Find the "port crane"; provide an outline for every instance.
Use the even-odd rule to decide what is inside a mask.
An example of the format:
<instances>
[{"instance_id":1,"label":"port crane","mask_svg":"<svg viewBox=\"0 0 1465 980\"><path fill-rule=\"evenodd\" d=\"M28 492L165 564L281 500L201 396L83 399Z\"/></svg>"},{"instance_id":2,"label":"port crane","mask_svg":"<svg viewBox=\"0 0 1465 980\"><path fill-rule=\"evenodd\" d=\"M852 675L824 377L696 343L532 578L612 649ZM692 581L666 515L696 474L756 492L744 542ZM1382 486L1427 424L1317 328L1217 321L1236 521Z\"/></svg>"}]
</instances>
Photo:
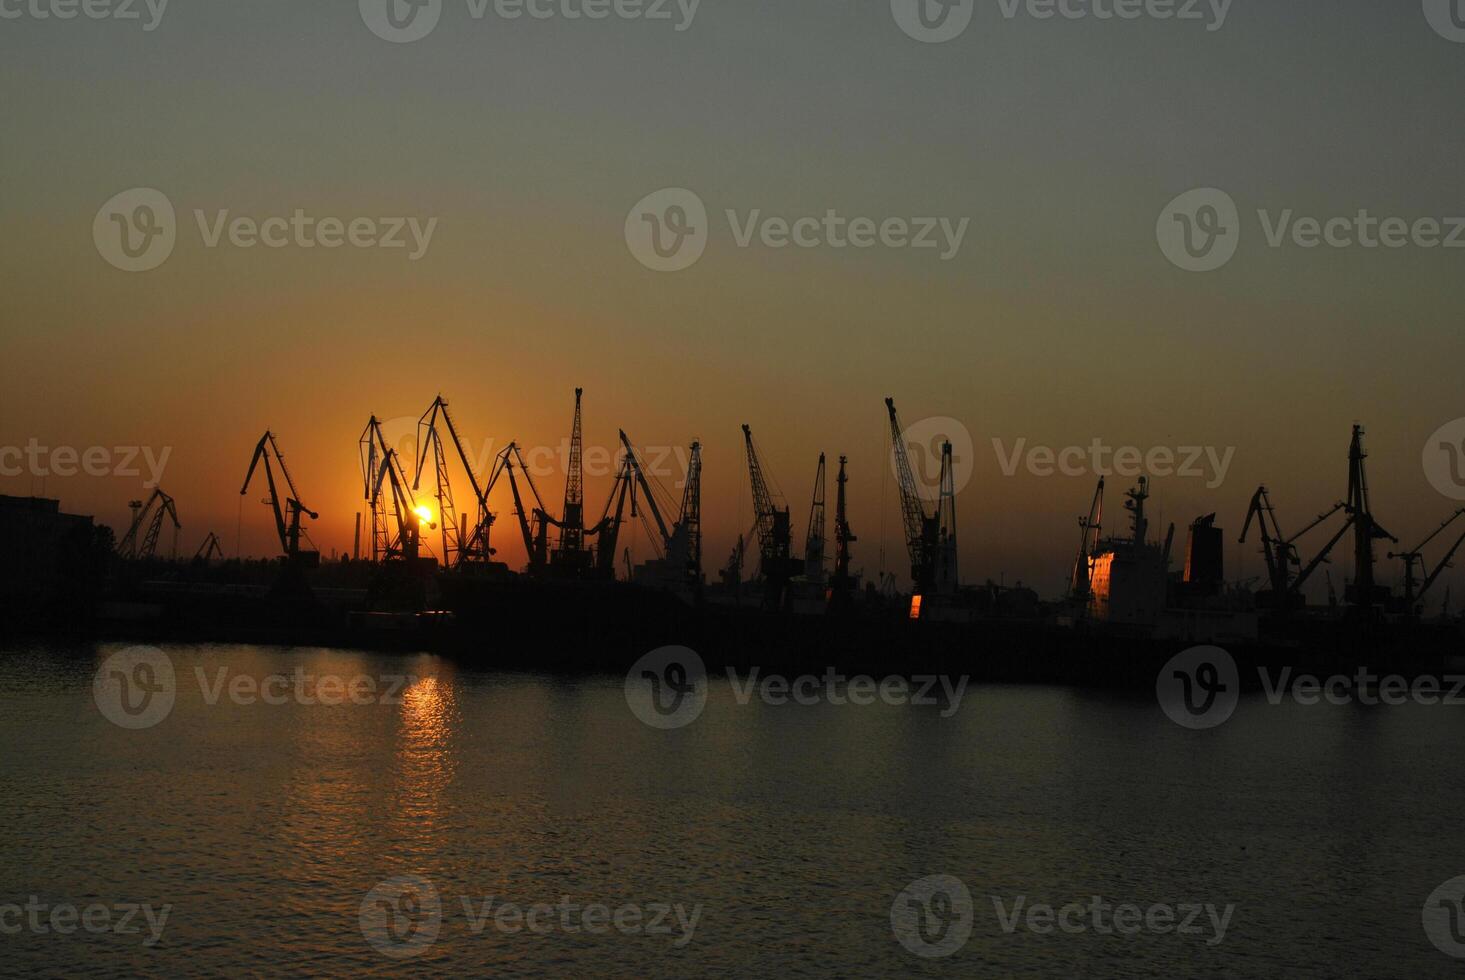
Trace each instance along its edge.
<instances>
[{"instance_id":1,"label":"port crane","mask_svg":"<svg viewBox=\"0 0 1465 980\"><path fill-rule=\"evenodd\" d=\"M789 580L804 569L804 562L791 556L791 527L789 507L776 504L774 494L770 489L749 426L744 423L743 430L754 507L755 523L759 546L760 569L765 585L764 605L780 609L786 601Z\"/></svg>"},{"instance_id":2,"label":"port crane","mask_svg":"<svg viewBox=\"0 0 1465 980\"><path fill-rule=\"evenodd\" d=\"M416 504L397 451L388 445L379 420L372 415L359 441L362 462L365 494L373 516L373 561L401 561L414 565L420 556L420 533L423 525L435 528L428 512ZM387 524L387 516L395 527L395 535ZM384 488L390 492L390 500L383 493Z\"/></svg>"},{"instance_id":3,"label":"port crane","mask_svg":"<svg viewBox=\"0 0 1465 980\"><path fill-rule=\"evenodd\" d=\"M319 551L300 549L300 541L304 532L301 526L302 517L318 520L318 514L304 505L273 434L267 430L257 444L239 495L246 496L257 468L262 464L270 494L263 502L270 507L274 518L284 561L289 567L313 567L319 564ZM276 474L277 468L288 494L282 500Z\"/></svg>"},{"instance_id":4,"label":"port crane","mask_svg":"<svg viewBox=\"0 0 1465 980\"><path fill-rule=\"evenodd\" d=\"M804 575L809 581L822 584L824 580L824 556L826 537L826 455L820 452L808 522L804 557Z\"/></svg>"},{"instance_id":5,"label":"port crane","mask_svg":"<svg viewBox=\"0 0 1465 980\"><path fill-rule=\"evenodd\" d=\"M433 457L438 522L441 526L444 566L455 568L485 563L491 560L495 550L490 546L490 533L495 517L488 509L486 491L481 487L445 400L440 394L418 422L418 457L412 491L420 491L429 451ZM449 447L453 451L467 476L474 499L475 513L471 530L464 527L457 514L448 471Z\"/></svg>"},{"instance_id":6,"label":"port crane","mask_svg":"<svg viewBox=\"0 0 1465 980\"><path fill-rule=\"evenodd\" d=\"M546 568L548 552L545 513L542 500L516 442L511 442L498 455L484 490L485 499L492 491L501 476L507 475L514 504L514 511L525 548L528 573L535 576L543 574ZM526 509L514 472L516 463L532 495L535 506L532 510Z\"/></svg>"},{"instance_id":7,"label":"port crane","mask_svg":"<svg viewBox=\"0 0 1465 980\"><path fill-rule=\"evenodd\" d=\"M645 468L623 429L619 434L624 456L624 475L635 483L631 490L632 516L640 518L656 555L655 559L643 566L648 575L667 578L666 584L700 589L702 582L701 554L700 491L702 462L700 441L691 443L687 475L675 522L668 523L664 514L674 505L671 496L658 484L648 480ZM647 510L652 521L647 522Z\"/></svg>"},{"instance_id":8,"label":"port crane","mask_svg":"<svg viewBox=\"0 0 1465 980\"><path fill-rule=\"evenodd\" d=\"M931 594L954 595L958 587L953 456L950 440L942 444L938 502L934 513L927 513L926 504L920 495L908 455L904 434L892 398L885 398L892 438L892 447L908 550L910 554L913 595L919 596ZM919 611L919 604L913 602L913 612Z\"/></svg>"},{"instance_id":9,"label":"port crane","mask_svg":"<svg viewBox=\"0 0 1465 980\"><path fill-rule=\"evenodd\" d=\"M1405 614L1412 618L1418 616L1425 596L1447 567L1451 567L1452 559L1465 541L1465 531L1460 535L1449 548L1433 570L1429 570L1422 553L1425 546L1465 514L1465 508L1460 508L1439 525L1414 548L1408 551L1387 553L1390 559L1399 558L1404 560L1404 592L1402 603ZM1421 583L1416 576L1416 570L1424 578Z\"/></svg>"},{"instance_id":10,"label":"port crane","mask_svg":"<svg viewBox=\"0 0 1465 980\"><path fill-rule=\"evenodd\" d=\"M195 555L193 561L206 563L216 558L224 560L224 554L220 540L215 532L210 531Z\"/></svg>"},{"instance_id":11,"label":"port crane","mask_svg":"<svg viewBox=\"0 0 1465 980\"><path fill-rule=\"evenodd\" d=\"M624 512L627 499L631 499L632 517L637 515L635 474L631 454L622 456L622 461L601 517L593 527L584 531L596 538L594 570L596 578L609 580L614 578L616 551L621 526L624 522Z\"/></svg>"},{"instance_id":12,"label":"port crane","mask_svg":"<svg viewBox=\"0 0 1465 980\"><path fill-rule=\"evenodd\" d=\"M1347 506L1354 533L1354 581L1345 587L1345 599L1354 611L1372 614L1376 607L1388 601L1388 589L1375 584L1375 560L1373 548L1375 541L1385 539L1397 544L1399 540L1378 524L1371 511L1364 462L1367 456L1362 447L1363 427L1354 423L1349 454L1349 477Z\"/></svg>"},{"instance_id":13,"label":"port crane","mask_svg":"<svg viewBox=\"0 0 1465 980\"><path fill-rule=\"evenodd\" d=\"M1326 511L1318 515L1300 531L1288 538L1282 530L1266 486L1262 485L1253 495L1239 540L1244 544L1254 519L1258 527L1270 588L1258 594L1258 602L1280 611L1300 608L1305 604L1301 589L1315 571L1326 562L1331 551L1347 532L1352 523L1351 515L1308 564L1303 568L1297 544L1298 540L1339 512L1347 510L1349 504L1340 500Z\"/></svg>"},{"instance_id":14,"label":"port crane","mask_svg":"<svg viewBox=\"0 0 1465 980\"><path fill-rule=\"evenodd\" d=\"M1257 597L1279 611L1300 608L1305 604L1301 589L1317 568L1327 561L1332 550L1350 529L1354 532L1355 554L1353 581L1345 586L1345 600L1353 610L1370 610L1386 598L1386 590L1374 585L1373 542L1380 539L1398 540L1377 523L1369 503L1362 445L1363 426L1354 425L1349 455L1349 477L1347 498L1336 503L1290 538L1282 532L1265 486L1260 486L1253 496L1240 538L1243 544L1254 518L1258 525L1271 588ZM1295 542L1339 512L1345 515L1345 521L1310 562L1303 567Z\"/></svg>"},{"instance_id":15,"label":"port crane","mask_svg":"<svg viewBox=\"0 0 1465 980\"><path fill-rule=\"evenodd\" d=\"M830 581L830 601L836 608L847 603L855 590L856 582L850 571L851 552L850 545L858 540L852 531L847 517L846 502L846 486L848 479L846 472L847 457L840 455L837 479L835 530L836 552L834 571Z\"/></svg>"},{"instance_id":16,"label":"port crane","mask_svg":"<svg viewBox=\"0 0 1465 980\"><path fill-rule=\"evenodd\" d=\"M552 571L564 577L582 577L591 572L597 558L585 546L584 539L588 532L584 526L583 463L582 426L582 388L575 388L575 407L569 453L564 501L560 519L555 519L541 506L535 511L535 519L540 526L536 534L544 533L544 525L552 525L560 530L558 547L549 552L549 566Z\"/></svg>"},{"instance_id":17,"label":"port crane","mask_svg":"<svg viewBox=\"0 0 1465 980\"><path fill-rule=\"evenodd\" d=\"M176 558L177 535L181 528L174 499L160 488L155 488L146 502L134 500L128 504L133 513L129 529L117 549L119 556L131 560L151 560L155 557L158 540L165 520L171 520L173 527L173 553ZM142 531L142 542L138 541L139 531Z\"/></svg>"}]
</instances>

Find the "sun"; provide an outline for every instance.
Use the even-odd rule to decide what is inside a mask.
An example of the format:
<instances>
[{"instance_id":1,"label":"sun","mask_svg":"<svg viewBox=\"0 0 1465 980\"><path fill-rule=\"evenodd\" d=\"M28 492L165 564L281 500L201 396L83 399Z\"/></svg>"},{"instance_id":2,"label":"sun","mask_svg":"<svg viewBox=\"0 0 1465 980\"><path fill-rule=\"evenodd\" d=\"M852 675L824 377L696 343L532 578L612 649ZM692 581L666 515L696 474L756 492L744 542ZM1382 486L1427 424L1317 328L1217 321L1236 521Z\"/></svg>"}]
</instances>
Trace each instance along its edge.
<instances>
[{"instance_id":1,"label":"sun","mask_svg":"<svg viewBox=\"0 0 1465 980\"><path fill-rule=\"evenodd\" d=\"M414 511L422 524L432 524L434 516L432 511L427 505L418 505Z\"/></svg>"}]
</instances>

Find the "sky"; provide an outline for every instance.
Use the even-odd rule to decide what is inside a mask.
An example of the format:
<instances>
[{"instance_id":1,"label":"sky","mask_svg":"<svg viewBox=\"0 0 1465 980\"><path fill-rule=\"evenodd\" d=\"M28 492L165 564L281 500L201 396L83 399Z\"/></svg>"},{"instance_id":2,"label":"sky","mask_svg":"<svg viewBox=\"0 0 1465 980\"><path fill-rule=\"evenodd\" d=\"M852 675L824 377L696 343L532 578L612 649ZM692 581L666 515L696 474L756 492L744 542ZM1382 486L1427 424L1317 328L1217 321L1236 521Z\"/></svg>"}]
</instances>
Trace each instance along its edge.
<instances>
[{"instance_id":1,"label":"sky","mask_svg":"<svg viewBox=\"0 0 1465 980\"><path fill-rule=\"evenodd\" d=\"M1286 228L1275 248L1267 233L1282 218L1465 216L1458 94L1465 90L1465 46L1432 27L1421 2L1230 3L1223 21L1203 2L1200 19L1100 18L1113 2L1069 4L1088 16L1041 18L1011 0L975 0L964 32L939 43L913 38L907 2L707 0L660 18L577 18L584 0L564 0L516 20L447 0L431 33L405 44L382 39L355 2L175 3L135 20L40 17L52 0L0 0L0 267L0 444L167 450L162 486L177 499L186 555L213 529L231 554L277 551L261 492L238 494L250 452L266 427L276 433L307 504L322 514L310 533L323 552L347 551L363 496L356 441L369 416L411 422L441 392L475 450L562 445L578 387L584 387L586 444L610 450L621 427L643 447L704 446L705 563L710 578L752 519L740 425L750 424L802 538L818 453L836 456L848 455L856 569L906 572L883 398L894 396L904 425L954 418L964 481L956 503L963 579L1023 581L1052 596L1065 582L1096 474L1003 472L1015 447L1207 448L1229 461L1223 476L1156 476L1150 508L1158 526L1218 512L1232 578L1262 575L1256 547L1234 543L1253 490L1265 482L1286 528L1297 528L1345 494L1350 425L1365 423L1374 509L1381 524L1412 545L1460 505L1432 486L1422 453L1438 428L1465 414L1458 384L1465 252L1441 247L1301 247ZM1235 256L1211 272L1179 268L1157 239L1173 199L1199 187L1222 190L1237 207ZM134 187L159 190L175 211L173 251L154 269L124 272L103 255L106 204ZM626 235L638 203L666 188L687 189L705 208L700 259L677 271L653 271ZM370 220L381 235L400 218L407 247L246 247L218 223L295 215ZM934 218L963 234L936 247L839 247L821 228L812 247L777 247L778 224L833 211L842 221ZM0 480L0 493L42 493L122 529L145 480L129 473L41 477L29 466ZM506 492L494 493L500 559L522 564ZM587 509L598 514L611 484L608 473L587 478ZM1109 478L1111 531L1131 480ZM562 472L538 479L548 502L563 496Z\"/></svg>"}]
</instances>

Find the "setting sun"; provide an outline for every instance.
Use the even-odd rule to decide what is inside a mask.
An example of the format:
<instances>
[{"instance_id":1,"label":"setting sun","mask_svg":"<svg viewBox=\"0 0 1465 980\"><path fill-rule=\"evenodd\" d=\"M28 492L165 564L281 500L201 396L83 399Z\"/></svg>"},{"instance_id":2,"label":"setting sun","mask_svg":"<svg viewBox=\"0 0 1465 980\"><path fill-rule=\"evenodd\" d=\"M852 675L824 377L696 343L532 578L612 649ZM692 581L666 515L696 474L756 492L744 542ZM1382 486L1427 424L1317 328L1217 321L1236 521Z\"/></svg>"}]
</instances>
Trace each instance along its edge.
<instances>
[{"instance_id":1,"label":"setting sun","mask_svg":"<svg viewBox=\"0 0 1465 980\"><path fill-rule=\"evenodd\" d=\"M434 516L432 511L427 505L418 505L413 512L418 516L421 523L429 525L433 524Z\"/></svg>"}]
</instances>

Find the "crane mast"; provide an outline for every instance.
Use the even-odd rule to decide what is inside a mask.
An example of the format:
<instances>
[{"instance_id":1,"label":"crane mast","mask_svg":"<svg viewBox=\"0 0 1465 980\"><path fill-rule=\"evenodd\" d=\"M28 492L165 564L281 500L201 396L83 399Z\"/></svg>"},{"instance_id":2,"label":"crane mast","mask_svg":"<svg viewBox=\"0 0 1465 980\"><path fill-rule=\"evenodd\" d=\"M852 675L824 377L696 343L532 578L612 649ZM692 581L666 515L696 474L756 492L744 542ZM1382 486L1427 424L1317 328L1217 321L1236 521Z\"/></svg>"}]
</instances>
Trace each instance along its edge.
<instances>
[{"instance_id":1,"label":"crane mast","mask_svg":"<svg viewBox=\"0 0 1465 980\"><path fill-rule=\"evenodd\" d=\"M1355 424L1352 429L1349 457L1349 479L1347 505L1354 533L1354 580L1345 590L1345 597L1355 612L1364 611L1370 612L1387 597L1387 590L1375 585L1375 570L1374 541L1385 538L1397 544L1397 539L1378 524L1373 516L1369 502L1365 465L1366 454L1362 446L1363 426Z\"/></svg>"},{"instance_id":2,"label":"crane mast","mask_svg":"<svg viewBox=\"0 0 1465 980\"><path fill-rule=\"evenodd\" d=\"M824 555L826 535L826 504L825 500L826 478L826 456L822 452L819 456L807 529L804 562L804 574L811 582L822 583L824 579Z\"/></svg>"},{"instance_id":3,"label":"crane mast","mask_svg":"<svg viewBox=\"0 0 1465 980\"><path fill-rule=\"evenodd\" d=\"M564 564L578 567L583 561L584 547L582 414L581 403L583 388L575 388L575 407L569 451L566 486L560 529L559 548L555 558Z\"/></svg>"},{"instance_id":4,"label":"crane mast","mask_svg":"<svg viewBox=\"0 0 1465 980\"><path fill-rule=\"evenodd\" d=\"M700 441L691 443L687 480L684 489L679 518L668 543L667 556L674 568L681 567L694 588L700 588L702 581L702 537L700 516L701 504L700 484L702 463Z\"/></svg>"},{"instance_id":5,"label":"crane mast","mask_svg":"<svg viewBox=\"0 0 1465 980\"><path fill-rule=\"evenodd\" d=\"M846 602L854 591L855 581L850 572L851 552L850 545L858 540L852 531L847 517L846 502L846 487L848 480L846 469L847 457L841 455L839 459L839 470L837 476L835 527L836 554L830 592L831 603L837 605Z\"/></svg>"}]
</instances>

